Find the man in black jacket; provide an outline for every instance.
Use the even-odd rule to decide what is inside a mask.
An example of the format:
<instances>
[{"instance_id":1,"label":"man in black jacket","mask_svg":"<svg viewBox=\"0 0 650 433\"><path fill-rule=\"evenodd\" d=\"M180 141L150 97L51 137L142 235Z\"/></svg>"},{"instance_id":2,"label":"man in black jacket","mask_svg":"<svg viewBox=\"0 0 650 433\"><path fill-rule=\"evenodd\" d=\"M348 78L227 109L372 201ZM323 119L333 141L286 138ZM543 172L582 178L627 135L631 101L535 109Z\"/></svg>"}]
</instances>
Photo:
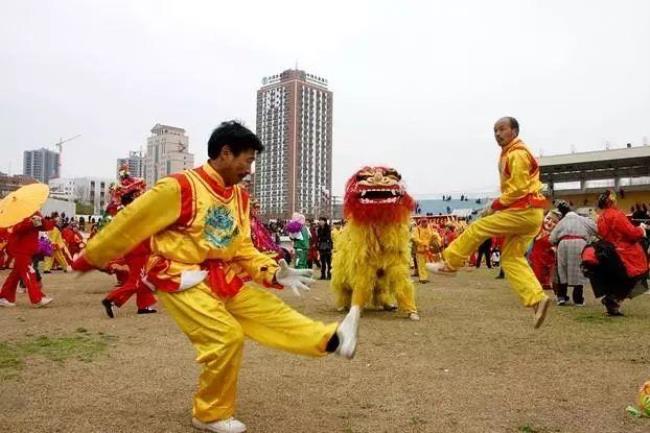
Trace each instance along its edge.
<instances>
[{"instance_id":1,"label":"man in black jacket","mask_svg":"<svg viewBox=\"0 0 650 433\"><path fill-rule=\"evenodd\" d=\"M332 247L331 229L327 221L327 217L321 217L318 222L319 226L317 230L318 238L318 246L321 264L321 280L331 279L331 269Z\"/></svg>"}]
</instances>

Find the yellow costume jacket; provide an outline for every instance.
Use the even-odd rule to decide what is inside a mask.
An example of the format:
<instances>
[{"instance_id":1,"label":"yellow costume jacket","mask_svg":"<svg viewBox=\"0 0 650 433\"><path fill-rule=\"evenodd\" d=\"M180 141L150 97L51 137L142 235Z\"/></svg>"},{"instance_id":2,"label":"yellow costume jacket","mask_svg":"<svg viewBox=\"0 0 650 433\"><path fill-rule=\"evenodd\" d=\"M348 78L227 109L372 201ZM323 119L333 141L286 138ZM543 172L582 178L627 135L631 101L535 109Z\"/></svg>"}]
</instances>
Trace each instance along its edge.
<instances>
[{"instance_id":1,"label":"yellow costume jacket","mask_svg":"<svg viewBox=\"0 0 650 433\"><path fill-rule=\"evenodd\" d=\"M433 239L433 231L430 227L426 227L416 226L413 230L413 240L416 246L416 252L421 254L428 253L430 250Z\"/></svg>"},{"instance_id":2,"label":"yellow costume jacket","mask_svg":"<svg viewBox=\"0 0 650 433\"><path fill-rule=\"evenodd\" d=\"M46 232L49 239L56 251L57 250L67 250L67 246L63 238L60 230L56 226L50 231Z\"/></svg>"},{"instance_id":3,"label":"yellow costume jacket","mask_svg":"<svg viewBox=\"0 0 650 433\"><path fill-rule=\"evenodd\" d=\"M76 267L83 270L92 266L101 268L114 258L121 257L150 237L151 254L146 267L144 282L153 288L169 292L187 289L202 281L197 275L207 276L207 283L217 295L226 297L235 295L246 281L253 280L267 287L282 288L272 282L278 266L275 261L255 249L250 237L249 194L239 186L225 187L222 177L207 163L201 167L175 174L160 180L152 189L141 196L119 213L108 225L89 241L82 258L85 262Z\"/></svg>"},{"instance_id":4,"label":"yellow costume jacket","mask_svg":"<svg viewBox=\"0 0 650 433\"><path fill-rule=\"evenodd\" d=\"M522 209L531 207L542 208L546 206L546 199L541 193L542 185L539 178L539 169L537 161L521 139L516 138L502 149L499 165L501 196L491 204L492 210L517 209Z\"/></svg>"}]
</instances>

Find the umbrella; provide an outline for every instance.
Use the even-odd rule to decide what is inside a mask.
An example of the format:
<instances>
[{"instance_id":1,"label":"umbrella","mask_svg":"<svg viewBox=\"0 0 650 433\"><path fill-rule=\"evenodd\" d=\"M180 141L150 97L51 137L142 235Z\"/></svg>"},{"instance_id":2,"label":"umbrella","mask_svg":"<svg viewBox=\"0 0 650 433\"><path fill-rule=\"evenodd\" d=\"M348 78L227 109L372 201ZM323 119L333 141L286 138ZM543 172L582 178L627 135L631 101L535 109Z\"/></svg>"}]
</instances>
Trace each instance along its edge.
<instances>
[{"instance_id":1,"label":"umbrella","mask_svg":"<svg viewBox=\"0 0 650 433\"><path fill-rule=\"evenodd\" d=\"M37 183L24 186L13 192L0 201L0 228L5 228L10 227L18 223L37 212L46 201L49 193L49 187L44 184Z\"/></svg>"}]
</instances>

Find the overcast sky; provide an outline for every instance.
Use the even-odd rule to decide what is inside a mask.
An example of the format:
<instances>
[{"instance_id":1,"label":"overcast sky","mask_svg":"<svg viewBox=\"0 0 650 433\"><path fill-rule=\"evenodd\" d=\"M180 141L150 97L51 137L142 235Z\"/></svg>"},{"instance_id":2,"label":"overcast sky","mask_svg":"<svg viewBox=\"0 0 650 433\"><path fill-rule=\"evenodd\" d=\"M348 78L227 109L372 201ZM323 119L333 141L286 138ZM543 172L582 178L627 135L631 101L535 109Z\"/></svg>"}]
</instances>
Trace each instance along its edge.
<instances>
[{"instance_id":1,"label":"overcast sky","mask_svg":"<svg viewBox=\"0 0 650 433\"><path fill-rule=\"evenodd\" d=\"M151 127L158 122L186 128L197 163L205 160L207 139L212 129L223 119L238 118L254 130L256 95L262 78L295 66L328 79L334 94L334 192L341 193L346 178L362 164L390 164L402 172L409 188L414 193L475 192L497 190L496 160L499 150L492 137L492 124L499 116L512 115L520 120L522 137L536 153L548 154L603 149L608 141L616 147L650 141L650 0L442 1L179 1L1 0L0 55L0 126L2 155L0 171L22 172L22 151L52 145L60 138L83 135L64 145L63 176L114 176L116 158L144 146Z\"/></svg>"}]
</instances>

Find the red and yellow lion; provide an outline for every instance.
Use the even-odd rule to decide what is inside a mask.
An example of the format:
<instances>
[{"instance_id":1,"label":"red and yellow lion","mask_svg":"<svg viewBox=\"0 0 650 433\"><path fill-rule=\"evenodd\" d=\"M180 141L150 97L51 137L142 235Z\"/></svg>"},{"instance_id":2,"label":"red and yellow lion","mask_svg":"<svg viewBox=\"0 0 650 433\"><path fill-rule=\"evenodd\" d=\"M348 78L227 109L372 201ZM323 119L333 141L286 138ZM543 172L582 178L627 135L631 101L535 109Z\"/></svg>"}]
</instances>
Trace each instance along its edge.
<instances>
[{"instance_id":1,"label":"red and yellow lion","mask_svg":"<svg viewBox=\"0 0 650 433\"><path fill-rule=\"evenodd\" d=\"M337 307L341 310L356 307L359 312L369 304L388 309L395 309L395 304L413 320L419 320L414 298L414 287L410 277L410 246L409 223L414 203L401 181L401 175L394 169L386 167L363 167L347 181L344 205L344 214L347 222L336 242L332 266L333 272L332 288L335 294Z\"/></svg>"}]
</instances>

